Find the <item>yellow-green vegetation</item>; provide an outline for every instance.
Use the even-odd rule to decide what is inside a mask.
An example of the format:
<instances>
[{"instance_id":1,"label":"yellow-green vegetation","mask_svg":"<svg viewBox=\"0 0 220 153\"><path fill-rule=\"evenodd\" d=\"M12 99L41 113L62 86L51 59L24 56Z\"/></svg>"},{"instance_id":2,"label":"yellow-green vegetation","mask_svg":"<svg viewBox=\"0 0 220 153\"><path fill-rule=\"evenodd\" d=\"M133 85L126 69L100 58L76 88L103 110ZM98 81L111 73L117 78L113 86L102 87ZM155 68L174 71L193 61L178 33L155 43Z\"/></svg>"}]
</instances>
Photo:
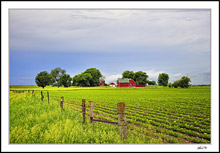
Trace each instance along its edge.
<instances>
[{"instance_id":1,"label":"yellow-green vegetation","mask_svg":"<svg viewBox=\"0 0 220 153\"><path fill-rule=\"evenodd\" d=\"M152 86L144 88L124 88L102 87L71 87L67 88L47 87L43 89L36 86L11 86L9 90L26 90L23 94L10 91L10 143L99 143L106 143L110 144L121 143L152 143L156 144L179 143L210 143L210 110L211 112L210 90L210 86L191 87L187 89L181 88L171 88ZM86 117L86 123L82 125L82 116L81 105L82 99L86 99L86 106L88 111L88 100L93 101L94 118L99 119L117 122L117 102L126 102L126 114L128 125L128 138L124 140L120 139L118 126L99 122L95 122L91 125L89 122L89 117ZM62 95L64 98L64 110L62 113L59 104ZM41 102L40 93L43 90L44 100ZM48 105L47 98L47 91L49 91L50 101ZM33 95L27 90L35 90Z\"/></svg>"}]
</instances>

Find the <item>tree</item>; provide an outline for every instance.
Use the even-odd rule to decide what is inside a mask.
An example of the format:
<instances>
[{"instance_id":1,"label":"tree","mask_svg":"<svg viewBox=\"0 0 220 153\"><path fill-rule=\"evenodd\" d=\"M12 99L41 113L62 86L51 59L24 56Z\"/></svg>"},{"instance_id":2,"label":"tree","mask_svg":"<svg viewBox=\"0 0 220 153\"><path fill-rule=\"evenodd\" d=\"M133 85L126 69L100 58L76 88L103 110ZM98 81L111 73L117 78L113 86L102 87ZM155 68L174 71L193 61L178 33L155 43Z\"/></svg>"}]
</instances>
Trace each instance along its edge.
<instances>
[{"instance_id":1,"label":"tree","mask_svg":"<svg viewBox=\"0 0 220 153\"><path fill-rule=\"evenodd\" d=\"M80 75L80 74L76 75L75 75L72 80L72 85L74 86L78 86L78 82Z\"/></svg>"},{"instance_id":2,"label":"tree","mask_svg":"<svg viewBox=\"0 0 220 153\"><path fill-rule=\"evenodd\" d=\"M72 80L70 76L71 75L65 74L63 74L60 78L60 84L64 86L64 87L68 87L71 86L71 80Z\"/></svg>"},{"instance_id":3,"label":"tree","mask_svg":"<svg viewBox=\"0 0 220 153\"><path fill-rule=\"evenodd\" d=\"M153 81L147 80L148 85L156 85L156 81Z\"/></svg>"},{"instance_id":4,"label":"tree","mask_svg":"<svg viewBox=\"0 0 220 153\"><path fill-rule=\"evenodd\" d=\"M38 86L43 88L48 85L49 85L53 82L53 78L47 71L43 71L39 73L38 73L36 77L35 76L35 81Z\"/></svg>"},{"instance_id":5,"label":"tree","mask_svg":"<svg viewBox=\"0 0 220 153\"><path fill-rule=\"evenodd\" d=\"M74 76L72 80L73 81L72 85L75 86L99 86L100 80L103 80L104 78L99 70L95 68L91 68L89 69L88 69L84 72L80 74Z\"/></svg>"},{"instance_id":6,"label":"tree","mask_svg":"<svg viewBox=\"0 0 220 153\"><path fill-rule=\"evenodd\" d=\"M151 81L152 85L156 85L156 81Z\"/></svg>"},{"instance_id":7,"label":"tree","mask_svg":"<svg viewBox=\"0 0 220 153\"><path fill-rule=\"evenodd\" d=\"M134 77L134 72L132 71L127 71L129 70L125 71L122 73L122 76L125 78L133 79Z\"/></svg>"},{"instance_id":8,"label":"tree","mask_svg":"<svg viewBox=\"0 0 220 153\"><path fill-rule=\"evenodd\" d=\"M186 77L188 76L183 76L179 81L179 86L182 88L188 88L189 86L189 82L191 82L190 78Z\"/></svg>"},{"instance_id":9,"label":"tree","mask_svg":"<svg viewBox=\"0 0 220 153\"><path fill-rule=\"evenodd\" d=\"M134 78L133 78L137 85L146 85L148 76L145 72L139 71L134 73Z\"/></svg>"},{"instance_id":10,"label":"tree","mask_svg":"<svg viewBox=\"0 0 220 153\"><path fill-rule=\"evenodd\" d=\"M172 85L174 88L178 88L179 84L179 80L175 81L174 82Z\"/></svg>"},{"instance_id":11,"label":"tree","mask_svg":"<svg viewBox=\"0 0 220 153\"><path fill-rule=\"evenodd\" d=\"M172 86L171 82L170 84L169 82L168 87L171 88Z\"/></svg>"},{"instance_id":12,"label":"tree","mask_svg":"<svg viewBox=\"0 0 220 153\"><path fill-rule=\"evenodd\" d=\"M58 67L56 68L50 71L52 72L50 73L54 79L59 89L60 83L60 78L64 73L65 75L66 70L62 69Z\"/></svg>"},{"instance_id":13,"label":"tree","mask_svg":"<svg viewBox=\"0 0 220 153\"><path fill-rule=\"evenodd\" d=\"M95 68L91 68L89 69L88 69L84 72L82 73L90 73L92 78L89 80L90 86L98 86L99 84L99 80L102 76L101 72L97 69Z\"/></svg>"},{"instance_id":14,"label":"tree","mask_svg":"<svg viewBox=\"0 0 220 153\"><path fill-rule=\"evenodd\" d=\"M160 75L159 73L158 80L158 85L161 86L167 86L168 85L169 75L165 73L161 73Z\"/></svg>"},{"instance_id":15,"label":"tree","mask_svg":"<svg viewBox=\"0 0 220 153\"><path fill-rule=\"evenodd\" d=\"M83 86L81 87L90 86L90 80L92 79L92 75L90 73L86 73L84 72L80 74L73 77L73 85L78 86Z\"/></svg>"}]
</instances>

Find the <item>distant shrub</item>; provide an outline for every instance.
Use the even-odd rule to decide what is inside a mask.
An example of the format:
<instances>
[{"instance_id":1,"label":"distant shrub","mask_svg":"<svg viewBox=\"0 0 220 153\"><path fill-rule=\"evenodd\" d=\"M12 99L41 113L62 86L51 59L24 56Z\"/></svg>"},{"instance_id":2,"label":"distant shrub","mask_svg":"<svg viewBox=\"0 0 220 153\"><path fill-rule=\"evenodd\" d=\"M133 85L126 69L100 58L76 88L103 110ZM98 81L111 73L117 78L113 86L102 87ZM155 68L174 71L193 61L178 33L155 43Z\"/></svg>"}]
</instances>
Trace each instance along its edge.
<instances>
[{"instance_id":1,"label":"distant shrub","mask_svg":"<svg viewBox=\"0 0 220 153\"><path fill-rule=\"evenodd\" d=\"M170 82L168 85L169 88L172 88L172 84Z\"/></svg>"}]
</instances>

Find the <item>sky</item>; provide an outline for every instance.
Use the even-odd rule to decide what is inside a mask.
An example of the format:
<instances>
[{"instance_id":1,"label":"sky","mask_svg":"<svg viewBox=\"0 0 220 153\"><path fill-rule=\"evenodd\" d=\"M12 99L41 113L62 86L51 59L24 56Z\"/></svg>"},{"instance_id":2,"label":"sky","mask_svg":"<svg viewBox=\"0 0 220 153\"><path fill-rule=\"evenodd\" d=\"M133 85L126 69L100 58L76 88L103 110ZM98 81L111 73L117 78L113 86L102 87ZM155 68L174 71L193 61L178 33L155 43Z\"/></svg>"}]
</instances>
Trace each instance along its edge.
<instances>
[{"instance_id":1,"label":"sky","mask_svg":"<svg viewBox=\"0 0 220 153\"><path fill-rule=\"evenodd\" d=\"M211 39L210 32L210 22L211 18L209 9L175 9L171 10L147 9L135 9L131 10L127 9L120 10L102 9L92 9L88 10L76 9L57 10L53 9L49 10L37 9L32 10L12 9L9 12L9 63L10 85L35 85L35 78L38 73L42 71L50 72L54 68L59 67L66 70L66 73L72 77L83 72L89 68L97 68L105 77L106 83L114 82L121 77L123 72L127 70L136 72L143 71L149 76L148 80L152 80L157 81L159 73L167 73L169 76L169 82L173 83L174 81L178 80L183 76L188 76L191 80L191 84L195 85L204 84L211 84L211 50L210 43Z\"/></svg>"}]
</instances>

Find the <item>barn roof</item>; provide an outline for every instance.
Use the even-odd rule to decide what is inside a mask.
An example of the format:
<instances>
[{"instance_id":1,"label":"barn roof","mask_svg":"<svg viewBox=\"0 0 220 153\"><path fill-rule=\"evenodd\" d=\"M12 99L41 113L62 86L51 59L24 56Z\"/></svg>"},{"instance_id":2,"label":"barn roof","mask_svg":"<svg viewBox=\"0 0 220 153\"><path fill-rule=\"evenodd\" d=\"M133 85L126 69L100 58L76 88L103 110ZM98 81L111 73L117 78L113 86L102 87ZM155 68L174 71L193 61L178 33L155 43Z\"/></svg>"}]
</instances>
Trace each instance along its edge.
<instances>
[{"instance_id":1,"label":"barn roof","mask_svg":"<svg viewBox=\"0 0 220 153\"><path fill-rule=\"evenodd\" d=\"M127 78L119 78L118 81L120 83L129 83L129 79Z\"/></svg>"}]
</instances>

